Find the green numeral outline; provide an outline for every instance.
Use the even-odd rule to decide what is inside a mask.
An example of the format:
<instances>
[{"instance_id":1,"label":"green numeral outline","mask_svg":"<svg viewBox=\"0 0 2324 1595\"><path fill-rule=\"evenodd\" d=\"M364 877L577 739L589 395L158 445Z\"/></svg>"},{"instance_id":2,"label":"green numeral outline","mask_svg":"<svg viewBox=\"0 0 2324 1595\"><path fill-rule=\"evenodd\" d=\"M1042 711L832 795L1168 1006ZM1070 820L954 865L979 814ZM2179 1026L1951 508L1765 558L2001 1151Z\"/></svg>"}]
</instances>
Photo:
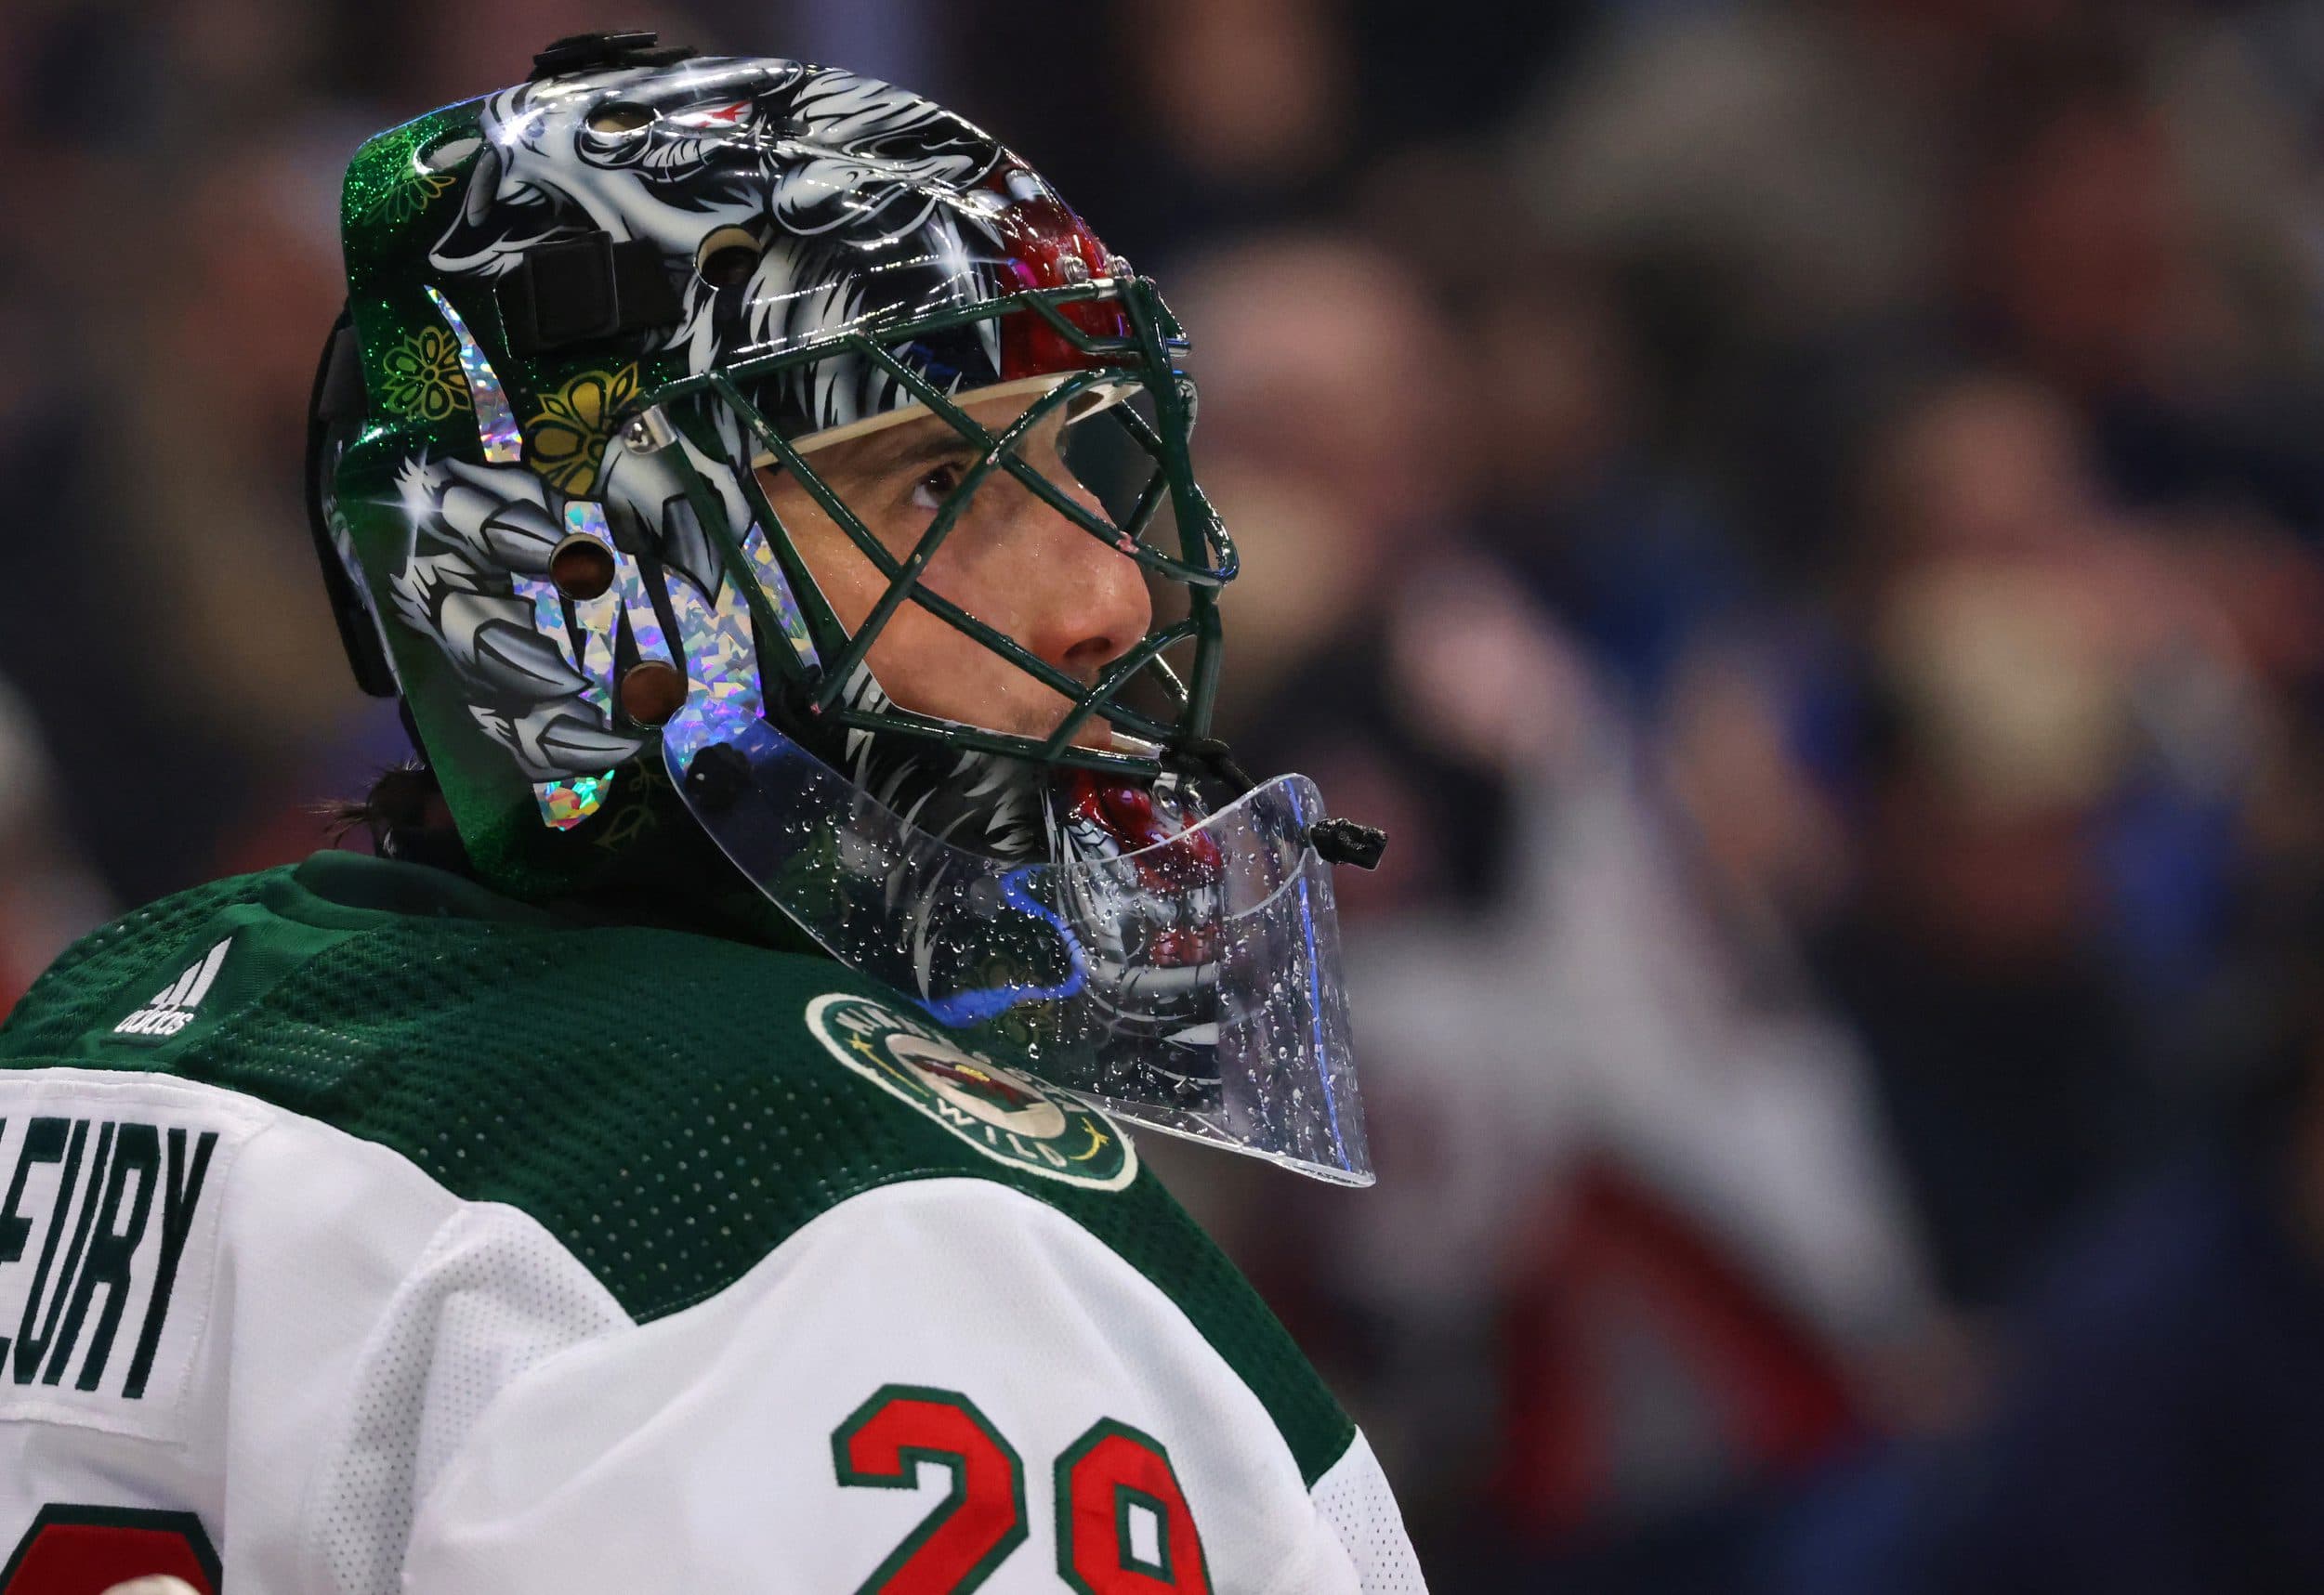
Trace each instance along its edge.
<instances>
[{"instance_id":1,"label":"green numeral outline","mask_svg":"<svg viewBox=\"0 0 2324 1595\"><path fill-rule=\"evenodd\" d=\"M1175 1558L1168 1505L1163 1500L1126 1484L1115 1485L1116 1540L1120 1549L1123 1569L1171 1583ZM1134 1505L1145 1508L1156 1521L1159 1562L1150 1564L1139 1559L1133 1549L1130 1512Z\"/></svg>"},{"instance_id":2,"label":"green numeral outline","mask_svg":"<svg viewBox=\"0 0 2324 1595\"><path fill-rule=\"evenodd\" d=\"M1193 1571L1200 1582L1190 1587L1183 1583L1179 1562L1185 1549L1173 1541L1171 1503L1118 1481L1108 1481L1114 1493L1113 1510L1122 1573L1162 1581L1172 1589L1211 1590L1206 1556L1198 1531L1192 1535ZM1077 1595L1123 1595L1122 1591L1097 1588L1081 1576L1074 1557L1074 1474L1099 1446L1109 1439L1123 1439L1159 1461L1190 1525L1193 1515L1165 1447L1151 1436L1129 1425L1109 1419L1099 1420L1058 1458L1055 1471L1057 1570ZM1166 1565L1158 1568L1137 1562L1131 1551L1127 1525L1128 1509L1135 1502L1154 1510L1160 1524L1159 1546Z\"/></svg>"},{"instance_id":3,"label":"green numeral outline","mask_svg":"<svg viewBox=\"0 0 2324 1595\"><path fill-rule=\"evenodd\" d=\"M965 1418L1007 1464L1013 1497L1011 1525L979 1560L955 1575L951 1595L965 1595L978 1588L1028 1536L1024 1472L1020 1457L975 1404L960 1392L922 1386L889 1383L865 1401L832 1433L832 1445L835 1474L842 1486L892 1489L914 1489L920 1462L946 1467L952 1480L950 1493L856 1590L856 1595L879 1595L967 1501L969 1459L961 1453L930 1447L899 1446L897 1469L891 1472L861 1471L851 1465L848 1448L857 1435L898 1402L913 1402L949 1408Z\"/></svg>"}]
</instances>

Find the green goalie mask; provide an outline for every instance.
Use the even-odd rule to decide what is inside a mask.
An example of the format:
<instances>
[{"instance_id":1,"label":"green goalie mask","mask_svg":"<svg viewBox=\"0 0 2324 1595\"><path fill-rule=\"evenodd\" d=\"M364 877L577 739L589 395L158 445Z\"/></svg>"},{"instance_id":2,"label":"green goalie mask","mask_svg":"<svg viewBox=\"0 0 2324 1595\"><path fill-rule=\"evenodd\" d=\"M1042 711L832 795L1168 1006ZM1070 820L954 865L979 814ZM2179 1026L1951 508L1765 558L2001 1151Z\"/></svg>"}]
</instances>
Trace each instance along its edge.
<instances>
[{"instance_id":1,"label":"green goalie mask","mask_svg":"<svg viewBox=\"0 0 2324 1595\"><path fill-rule=\"evenodd\" d=\"M359 679L401 700L479 877L532 901L585 897L670 825L707 834L728 871L834 957L903 991L987 1055L1147 1122L1350 1183L1371 1180L1341 984L1330 861L1369 862L1377 835L1330 818L1304 777L1251 782L1207 731L1220 660L1217 596L1238 556L1192 474L1187 341L1162 299L1018 158L952 112L878 81L781 59L695 59L638 35L594 35L551 47L528 83L431 113L369 141L348 170L344 219L350 304L318 373L309 472L317 536ZM1150 588L1157 621L1093 669L1070 669L930 579L929 564L994 491L1031 494ZM1015 669L1053 715L937 713L877 679L873 650L905 609L939 620ZM830 476L840 449L905 423L958 435L969 455L909 548L884 542ZM768 483L835 526L882 583L868 611L845 619Z\"/></svg>"}]
</instances>

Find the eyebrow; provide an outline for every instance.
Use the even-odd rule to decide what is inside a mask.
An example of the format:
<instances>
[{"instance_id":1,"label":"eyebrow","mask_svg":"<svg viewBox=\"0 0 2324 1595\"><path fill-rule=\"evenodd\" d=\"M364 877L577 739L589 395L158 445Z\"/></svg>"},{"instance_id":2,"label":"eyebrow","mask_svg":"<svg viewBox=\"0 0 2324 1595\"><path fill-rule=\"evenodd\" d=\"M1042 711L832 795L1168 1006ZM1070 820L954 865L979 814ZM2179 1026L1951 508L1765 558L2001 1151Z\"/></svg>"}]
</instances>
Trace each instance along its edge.
<instances>
[{"instance_id":1,"label":"eyebrow","mask_svg":"<svg viewBox=\"0 0 2324 1595\"><path fill-rule=\"evenodd\" d=\"M833 465L818 465L819 473L827 477L836 470L861 476L880 476L960 455L980 456L982 446L939 418L930 416L873 433L832 448ZM1035 436L1062 422L1062 417L1052 414L1032 429ZM1005 424L989 428L997 437L1015 422L1014 416ZM1031 436L1019 441L1018 453L1032 439Z\"/></svg>"},{"instance_id":2,"label":"eyebrow","mask_svg":"<svg viewBox=\"0 0 2324 1595\"><path fill-rule=\"evenodd\" d=\"M935 462L954 455L978 452L976 441L941 424L913 436L873 436L861 440L860 452L851 459L845 452L836 463L841 470L853 474L879 475Z\"/></svg>"}]
</instances>

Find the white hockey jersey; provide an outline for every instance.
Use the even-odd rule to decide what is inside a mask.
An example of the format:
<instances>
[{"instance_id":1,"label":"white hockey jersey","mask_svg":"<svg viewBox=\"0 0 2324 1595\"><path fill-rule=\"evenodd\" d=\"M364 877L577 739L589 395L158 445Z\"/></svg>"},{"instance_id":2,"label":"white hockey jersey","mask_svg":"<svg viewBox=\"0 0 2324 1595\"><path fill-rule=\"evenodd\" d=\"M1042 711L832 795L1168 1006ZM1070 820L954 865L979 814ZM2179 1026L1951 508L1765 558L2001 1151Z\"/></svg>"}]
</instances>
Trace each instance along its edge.
<instances>
[{"instance_id":1,"label":"white hockey jersey","mask_svg":"<svg viewBox=\"0 0 2324 1595\"><path fill-rule=\"evenodd\" d=\"M1423 1588L1393 1501L1366 1445L1255 1297L1157 1184L1110 1119L956 1044L910 1006L828 962L656 929L576 926L416 867L329 854L298 868L219 883L145 909L70 951L0 1028L0 1595L91 1595L144 1574L178 1575L207 1595L637 1595L637 1591L1334 1595Z\"/></svg>"}]
</instances>

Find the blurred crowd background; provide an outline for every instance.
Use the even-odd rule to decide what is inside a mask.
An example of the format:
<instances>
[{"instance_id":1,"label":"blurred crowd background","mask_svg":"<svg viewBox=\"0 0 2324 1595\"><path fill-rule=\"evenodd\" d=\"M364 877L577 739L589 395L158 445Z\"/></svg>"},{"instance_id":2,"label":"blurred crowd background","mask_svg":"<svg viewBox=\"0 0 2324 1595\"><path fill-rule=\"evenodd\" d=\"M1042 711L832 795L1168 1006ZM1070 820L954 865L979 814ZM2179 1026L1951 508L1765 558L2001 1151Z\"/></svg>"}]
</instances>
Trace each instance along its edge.
<instances>
[{"instance_id":1,"label":"blurred crowd background","mask_svg":"<svg viewBox=\"0 0 2324 1595\"><path fill-rule=\"evenodd\" d=\"M355 793L403 748L393 713L353 694L318 586L295 489L306 389L337 293L336 176L367 132L517 78L553 36L622 23L707 47L835 61L930 92L1017 146L1170 296L1195 337L1202 469L1248 556L1229 600L1228 733L1254 766L1301 768L1395 842L1377 876L1342 875L1380 1186L1335 1193L1234 1159L1160 1151L1175 1186L1259 1281L1375 1438L1440 1590L2239 1592L2324 1588L2324 8L2308 0L15 0L0 88L0 1007L68 940L125 905L324 844L317 800Z\"/></svg>"}]
</instances>

